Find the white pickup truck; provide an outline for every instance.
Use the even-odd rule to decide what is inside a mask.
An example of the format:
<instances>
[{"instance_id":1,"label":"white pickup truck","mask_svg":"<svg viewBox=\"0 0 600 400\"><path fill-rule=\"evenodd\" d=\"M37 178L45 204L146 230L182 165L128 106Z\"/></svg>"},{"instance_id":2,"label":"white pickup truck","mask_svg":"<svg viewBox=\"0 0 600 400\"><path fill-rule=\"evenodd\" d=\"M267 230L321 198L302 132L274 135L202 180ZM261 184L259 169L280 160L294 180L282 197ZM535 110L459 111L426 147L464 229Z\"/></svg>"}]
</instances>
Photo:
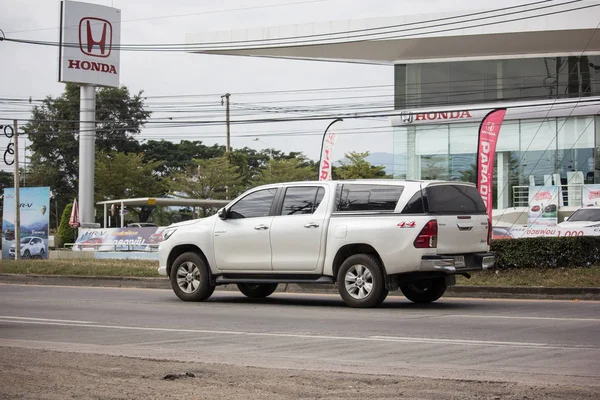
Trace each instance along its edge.
<instances>
[{"instance_id":1,"label":"white pickup truck","mask_svg":"<svg viewBox=\"0 0 600 400\"><path fill-rule=\"evenodd\" d=\"M180 299L187 301L202 301L209 298L217 285L235 283L244 295L254 298L267 297L275 291L279 283L337 284L341 296L348 305L354 307L376 307L382 303L390 290L400 289L409 300L419 303L433 302L442 296L449 285L455 284L455 275L490 268L495 260L489 250L491 228L483 201L474 185L468 183L435 181L357 180L353 181L300 182L266 185L249 190L211 217L174 224L163 231L164 240L159 247L159 273L170 277L173 290Z\"/></svg>"}]
</instances>

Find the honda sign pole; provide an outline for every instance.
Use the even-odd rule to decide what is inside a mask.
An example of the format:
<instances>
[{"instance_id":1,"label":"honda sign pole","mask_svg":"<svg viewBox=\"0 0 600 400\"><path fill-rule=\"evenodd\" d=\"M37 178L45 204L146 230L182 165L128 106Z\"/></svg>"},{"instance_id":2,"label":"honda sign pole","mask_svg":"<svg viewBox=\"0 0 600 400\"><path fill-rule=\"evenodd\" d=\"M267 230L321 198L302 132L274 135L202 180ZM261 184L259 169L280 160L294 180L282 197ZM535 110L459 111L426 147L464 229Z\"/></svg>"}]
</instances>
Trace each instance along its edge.
<instances>
[{"instance_id":1,"label":"honda sign pole","mask_svg":"<svg viewBox=\"0 0 600 400\"><path fill-rule=\"evenodd\" d=\"M79 163L79 180L78 195L80 211L80 225L95 223L94 192L94 172L96 121L96 86L118 88L120 84L120 55L121 9L76 1L63 1L61 5L60 24L61 28L59 52L59 82L71 82L80 85Z\"/></svg>"},{"instance_id":2,"label":"honda sign pole","mask_svg":"<svg viewBox=\"0 0 600 400\"><path fill-rule=\"evenodd\" d=\"M18 124L17 120L14 120L14 163L15 167L14 174L14 184L15 216L14 224L15 240L15 260L20 258L20 212L20 181L19 170L18 135Z\"/></svg>"},{"instance_id":3,"label":"honda sign pole","mask_svg":"<svg viewBox=\"0 0 600 400\"><path fill-rule=\"evenodd\" d=\"M95 139L96 127L95 123L96 101L96 93L94 85L82 85L80 89L80 124L79 147L79 209L80 211L79 218L82 224L95 222L94 209L94 182L95 148Z\"/></svg>"}]
</instances>

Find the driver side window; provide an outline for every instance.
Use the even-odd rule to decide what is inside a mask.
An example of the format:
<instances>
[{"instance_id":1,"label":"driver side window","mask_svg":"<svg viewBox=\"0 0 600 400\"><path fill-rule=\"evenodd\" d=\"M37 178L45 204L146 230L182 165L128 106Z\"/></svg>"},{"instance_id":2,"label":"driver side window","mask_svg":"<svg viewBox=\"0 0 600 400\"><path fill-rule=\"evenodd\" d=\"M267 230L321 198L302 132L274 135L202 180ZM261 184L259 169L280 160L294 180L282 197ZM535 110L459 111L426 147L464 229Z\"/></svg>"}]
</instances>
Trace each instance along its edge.
<instances>
[{"instance_id":1,"label":"driver side window","mask_svg":"<svg viewBox=\"0 0 600 400\"><path fill-rule=\"evenodd\" d=\"M229 213L229 218L233 219L262 217L269 216L275 195L278 192L276 188L260 190L247 195L230 208Z\"/></svg>"}]
</instances>

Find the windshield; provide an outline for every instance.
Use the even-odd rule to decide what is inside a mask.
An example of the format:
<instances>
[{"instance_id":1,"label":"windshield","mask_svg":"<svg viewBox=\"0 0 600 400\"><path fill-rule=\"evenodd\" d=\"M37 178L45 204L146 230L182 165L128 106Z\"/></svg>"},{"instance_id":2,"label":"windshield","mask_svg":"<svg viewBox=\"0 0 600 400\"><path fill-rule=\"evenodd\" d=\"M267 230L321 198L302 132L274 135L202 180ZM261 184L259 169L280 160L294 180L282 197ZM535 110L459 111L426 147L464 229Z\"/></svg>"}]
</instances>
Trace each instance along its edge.
<instances>
[{"instance_id":1,"label":"windshield","mask_svg":"<svg viewBox=\"0 0 600 400\"><path fill-rule=\"evenodd\" d=\"M600 221L600 209L580 209L575 212L568 220L569 222L584 221Z\"/></svg>"},{"instance_id":2,"label":"windshield","mask_svg":"<svg viewBox=\"0 0 600 400\"><path fill-rule=\"evenodd\" d=\"M22 244L28 244L30 242L31 238L22 238L20 242Z\"/></svg>"}]
</instances>

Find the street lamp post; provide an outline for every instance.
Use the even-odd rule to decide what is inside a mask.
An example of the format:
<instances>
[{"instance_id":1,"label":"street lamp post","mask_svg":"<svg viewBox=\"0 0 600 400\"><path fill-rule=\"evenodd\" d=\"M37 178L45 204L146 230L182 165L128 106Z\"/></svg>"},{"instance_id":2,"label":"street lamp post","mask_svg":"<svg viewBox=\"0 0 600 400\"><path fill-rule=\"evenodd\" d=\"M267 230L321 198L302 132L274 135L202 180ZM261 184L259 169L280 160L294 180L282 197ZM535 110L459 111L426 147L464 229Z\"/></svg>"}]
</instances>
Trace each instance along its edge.
<instances>
[{"instance_id":1,"label":"street lamp post","mask_svg":"<svg viewBox=\"0 0 600 400\"><path fill-rule=\"evenodd\" d=\"M320 169L321 167L323 154L323 150L327 133L330 127L337 122L343 121L343 118L336 118L328 125L323 134L321 146L320 155L317 174L318 173L319 174ZM317 179L320 177L318 175Z\"/></svg>"}]
</instances>

